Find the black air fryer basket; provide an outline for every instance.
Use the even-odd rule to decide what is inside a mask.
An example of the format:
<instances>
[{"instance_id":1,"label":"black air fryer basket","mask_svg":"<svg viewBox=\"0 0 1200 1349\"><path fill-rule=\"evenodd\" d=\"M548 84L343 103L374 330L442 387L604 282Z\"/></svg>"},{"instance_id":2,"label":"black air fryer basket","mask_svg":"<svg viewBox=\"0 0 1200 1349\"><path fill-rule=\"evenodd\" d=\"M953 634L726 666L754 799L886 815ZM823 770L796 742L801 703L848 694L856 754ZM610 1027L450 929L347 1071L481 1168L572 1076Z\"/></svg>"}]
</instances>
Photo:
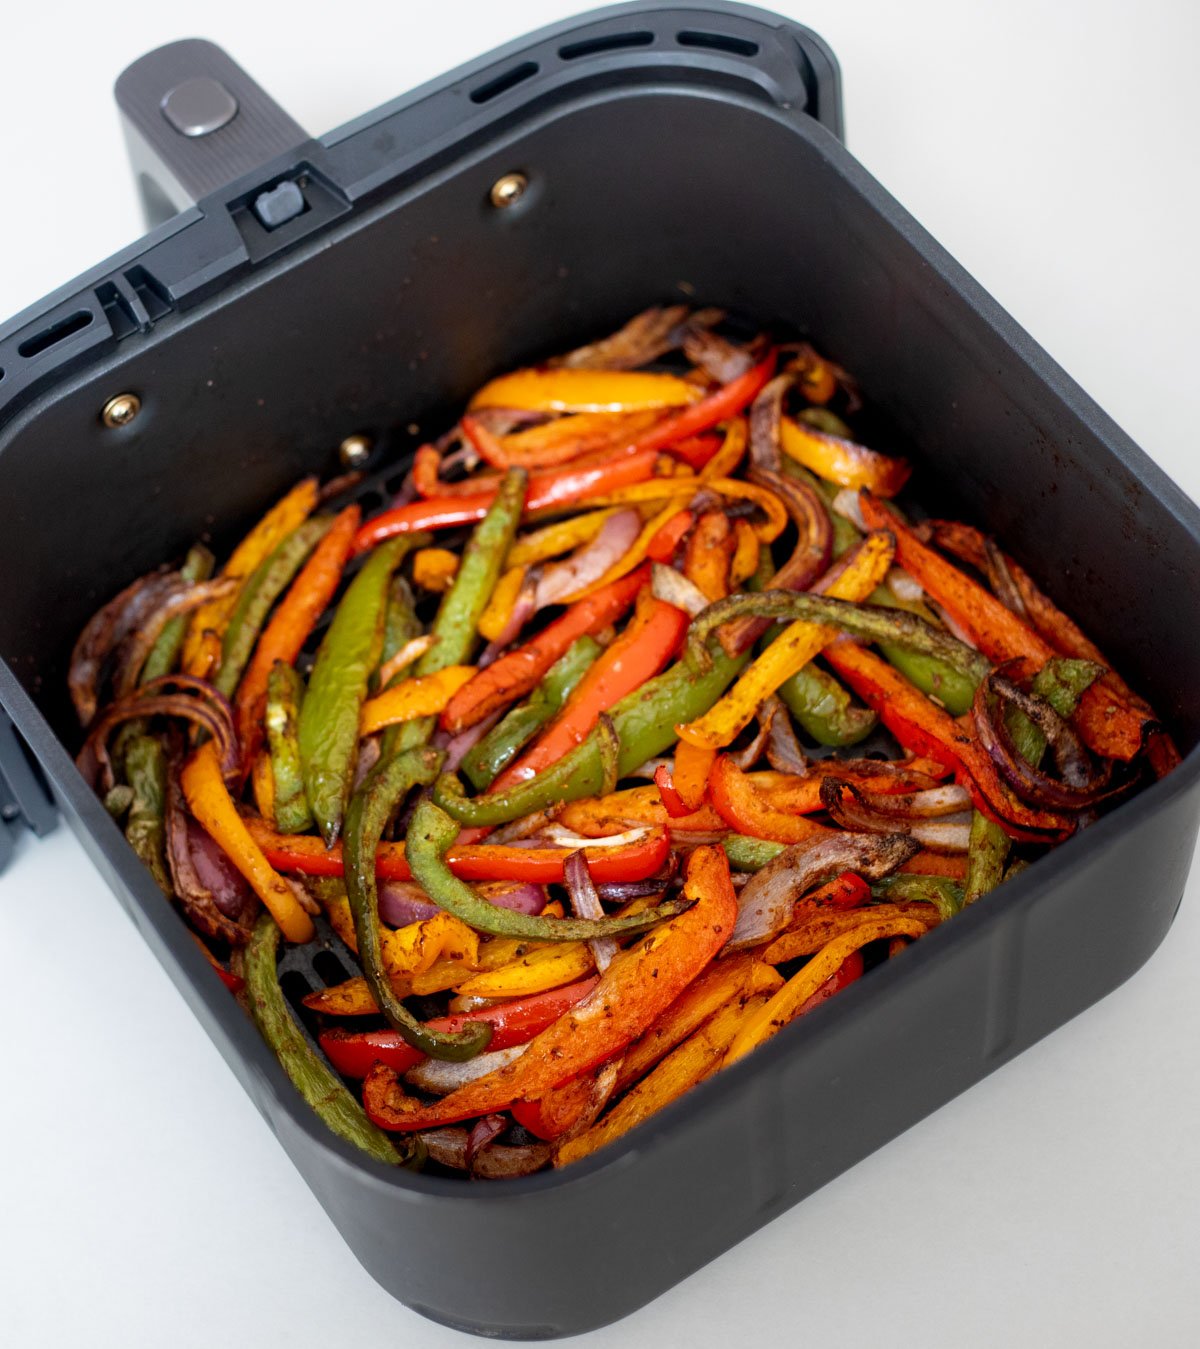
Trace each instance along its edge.
<instances>
[{"instance_id":1,"label":"black air fryer basket","mask_svg":"<svg viewBox=\"0 0 1200 1349\"><path fill-rule=\"evenodd\" d=\"M430 1317L479 1334L534 1338L581 1332L630 1312L796 1202L1114 988L1144 962L1166 934L1183 891L1200 817L1200 587L1200 516L1192 504L855 162L840 142L840 88L836 61L814 34L765 12L722 3L603 9L504 49L319 140L310 139L215 46L190 40L150 53L123 74L116 90L153 233L0 330L0 703L41 768L57 803L363 1265L399 1299ZM566 1170L486 1186L385 1168L340 1142L304 1104L71 762L79 737L66 694L66 664L76 632L105 598L215 527L226 544L301 474L335 472L342 438L365 433L376 446L360 500L371 511L396 487L422 429L441 430L465 397L492 374L611 329L648 303L682 297L805 334L858 377L895 448L912 452L955 509L995 533L1156 704L1187 755L1182 766L978 904L617 1143ZM18 741L0 728L0 816L48 828L47 802ZM544 1279L524 1254L533 1240L541 1250L570 1242L574 1255Z\"/></svg>"}]
</instances>

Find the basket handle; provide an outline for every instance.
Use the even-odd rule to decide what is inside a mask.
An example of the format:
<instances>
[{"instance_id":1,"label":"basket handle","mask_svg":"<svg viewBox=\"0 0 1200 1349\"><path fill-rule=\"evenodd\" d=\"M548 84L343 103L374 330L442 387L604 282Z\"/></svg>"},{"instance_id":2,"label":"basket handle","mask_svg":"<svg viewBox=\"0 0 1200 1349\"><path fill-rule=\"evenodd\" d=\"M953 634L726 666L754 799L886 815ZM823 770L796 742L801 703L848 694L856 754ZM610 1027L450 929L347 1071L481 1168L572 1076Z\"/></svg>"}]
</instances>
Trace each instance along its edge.
<instances>
[{"instance_id":1,"label":"basket handle","mask_svg":"<svg viewBox=\"0 0 1200 1349\"><path fill-rule=\"evenodd\" d=\"M307 142L308 133L221 48L205 39L185 39L162 46L133 62L117 79L114 92L147 223L152 228L230 182Z\"/></svg>"}]
</instances>

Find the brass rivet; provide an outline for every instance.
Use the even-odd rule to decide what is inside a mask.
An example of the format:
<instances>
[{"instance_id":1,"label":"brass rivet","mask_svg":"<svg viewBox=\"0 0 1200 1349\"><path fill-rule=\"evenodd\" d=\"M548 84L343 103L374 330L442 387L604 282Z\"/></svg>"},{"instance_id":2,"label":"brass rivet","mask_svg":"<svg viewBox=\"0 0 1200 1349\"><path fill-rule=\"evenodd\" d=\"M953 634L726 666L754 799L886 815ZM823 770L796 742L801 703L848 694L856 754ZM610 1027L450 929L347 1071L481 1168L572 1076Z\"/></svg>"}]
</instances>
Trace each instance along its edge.
<instances>
[{"instance_id":1,"label":"brass rivet","mask_svg":"<svg viewBox=\"0 0 1200 1349\"><path fill-rule=\"evenodd\" d=\"M348 469L358 469L364 466L369 458L372 450L372 443L369 437L357 434L346 437L339 446L339 456L342 466Z\"/></svg>"},{"instance_id":2,"label":"brass rivet","mask_svg":"<svg viewBox=\"0 0 1200 1349\"><path fill-rule=\"evenodd\" d=\"M103 424L110 429L126 426L137 416L141 408L141 400L137 395L130 393L123 393L110 398L103 407L101 417Z\"/></svg>"},{"instance_id":3,"label":"brass rivet","mask_svg":"<svg viewBox=\"0 0 1200 1349\"><path fill-rule=\"evenodd\" d=\"M499 208L508 208L515 204L524 194L528 186L528 179L523 173L513 172L501 176L491 187L489 195L492 206Z\"/></svg>"}]
</instances>

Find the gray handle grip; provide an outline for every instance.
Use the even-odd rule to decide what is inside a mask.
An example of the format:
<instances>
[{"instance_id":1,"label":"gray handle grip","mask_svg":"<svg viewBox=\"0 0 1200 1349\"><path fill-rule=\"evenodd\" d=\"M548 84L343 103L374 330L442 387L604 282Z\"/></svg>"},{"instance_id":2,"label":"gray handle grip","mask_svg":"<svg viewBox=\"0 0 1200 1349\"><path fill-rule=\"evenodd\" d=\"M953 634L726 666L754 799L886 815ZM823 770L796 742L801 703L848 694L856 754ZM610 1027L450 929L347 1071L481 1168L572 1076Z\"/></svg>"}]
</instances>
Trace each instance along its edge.
<instances>
[{"instance_id":1,"label":"gray handle grip","mask_svg":"<svg viewBox=\"0 0 1200 1349\"><path fill-rule=\"evenodd\" d=\"M119 76L114 90L148 225L152 228L207 195L309 140L306 132L221 48L203 39L187 39L165 45L139 58Z\"/></svg>"}]
</instances>

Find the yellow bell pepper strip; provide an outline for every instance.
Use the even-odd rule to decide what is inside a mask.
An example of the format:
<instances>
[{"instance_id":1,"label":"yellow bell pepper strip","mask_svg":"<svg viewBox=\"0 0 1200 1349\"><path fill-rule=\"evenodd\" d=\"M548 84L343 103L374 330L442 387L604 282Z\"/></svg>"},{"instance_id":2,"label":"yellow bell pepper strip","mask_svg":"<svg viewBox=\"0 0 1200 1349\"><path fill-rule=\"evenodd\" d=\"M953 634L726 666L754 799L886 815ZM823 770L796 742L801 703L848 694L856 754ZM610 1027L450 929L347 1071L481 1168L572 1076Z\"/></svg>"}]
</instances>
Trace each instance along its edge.
<instances>
[{"instance_id":1,"label":"yellow bell pepper strip","mask_svg":"<svg viewBox=\"0 0 1200 1349\"><path fill-rule=\"evenodd\" d=\"M554 942L587 941L597 938L638 933L679 913L684 901L672 901L641 913L598 919L570 919L528 915L503 908L484 899L450 870L443 858L459 831L456 822L429 799L422 799L415 809L406 835L405 855L415 880L424 888L430 900L477 930L495 935Z\"/></svg>"},{"instance_id":2,"label":"yellow bell pepper strip","mask_svg":"<svg viewBox=\"0 0 1200 1349\"><path fill-rule=\"evenodd\" d=\"M729 571L730 590L736 591L755 574L759 566L760 554L760 543L752 526L744 519L734 520L735 548Z\"/></svg>"},{"instance_id":3,"label":"yellow bell pepper strip","mask_svg":"<svg viewBox=\"0 0 1200 1349\"><path fill-rule=\"evenodd\" d=\"M481 943L478 933L446 912L438 912L430 918L413 922L397 929L380 927L380 943L384 967L394 982L426 974L439 963L452 962L460 967L462 979L485 967L480 951ZM338 879L324 879L309 883L336 934L353 952L358 952L358 937L346 885Z\"/></svg>"},{"instance_id":4,"label":"yellow bell pepper strip","mask_svg":"<svg viewBox=\"0 0 1200 1349\"><path fill-rule=\"evenodd\" d=\"M440 594L448 589L458 569L459 559L457 554L447 549L431 547L419 550L413 557L413 581L417 586Z\"/></svg>"},{"instance_id":5,"label":"yellow bell pepper strip","mask_svg":"<svg viewBox=\"0 0 1200 1349\"><path fill-rule=\"evenodd\" d=\"M469 1084L428 1106L405 1095L395 1074L378 1065L364 1083L364 1107L381 1128L404 1131L453 1123L510 1106L514 1101L533 1099L608 1060L644 1032L704 969L728 939L737 917L737 902L724 855L719 849L700 847L688 857L683 896L690 907L615 957L592 993L531 1042L528 1050L517 1061Z\"/></svg>"},{"instance_id":6,"label":"yellow bell pepper strip","mask_svg":"<svg viewBox=\"0 0 1200 1349\"><path fill-rule=\"evenodd\" d=\"M745 672L732 689L699 719L676 727L678 737L702 749L725 748L754 717L762 701L838 636L837 629L798 621L790 625ZM854 601L865 599L884 578L894 556L894 541L889 533L882 531L869 535L859 551L825 592L835 598Z\"/></svg>"},{"instance_id":7,"label":"yellow bell pepper strip","mask_svg":"<svg viewBox=\"0 0 1200 1349\"><path fill-rule=\"evenodd\" d=\"M308 803L327 847L337 839L350 792L358 746L360 717L370 676L379 661L383 643L388 587L393 572L410 546L424 541L421 536L403 535L376 550L348 586L320 645L298 719L297 735Z\"/></svg>"},{"instance_id":8,"label":"yellow bell pepper strip","mask_svg":"<svg viewBox=\"0 0 1200 1349\"><path fill-rule=\"evenodd\" d=\"M511 568L527 566L573 550L582 544L589 542L599 533L607 519L616 511L614 507L572 516L517 538L508 552L507 565Z\"/></svg>"},{"instance_id":9,"label":"yellow bell pepper strip","mask_svg":"<svg viewBox=\"0 0 1200 1349\"><path fill-rule=\"evenodd\" d=\"M251 775L251 786L255 805L262 819L273 828L278 827L274 812L275 796L275 786L269 753L263 751L258 754L254 762Z\"/></svg>"},{"instance_id":10,"label":"yellow bell pepper strip","mask_svg":"<svg viewBox=\"0 0 1200 1349\"><path fill-rule=\"evenodd\" d=\"M193 754L182 770L181 783L189 811L220 847L255 891L289 941L302 943L312 940L315 932L311 919L301 906L288 882L273 869L238 814L224 782L214 741L207 741Z\"/></svg>"},{"instance_id":11,"label":"yellow bell pepper strip","mask_svg":"<svg viewBox=\"0 0 1200 1349\"><path fill-rule=\"evenodd\" d=\"M578 369L523 369L490 381L474 395L469 406L471 410L489 407L524 409L549 412L616 413L681 407L700 402L705 395L702 389L675 376L643 372L619 372Z\"/></svg>"},{"instance_id":12,"label":"yellow bell pepper strip","mask_svg":"<svg viewBox=\"0 0 1200 1349\"><path fill-rule=\"evenodd\" d=\"M477 672L474 666L453 665L428 675L418 675L403 681L363 704L359 732L363 736L371 735L387 726L441 713L451 698Z\"/></svg>"},{"instance_id":13,"label":"yellow bell pepper strip","mask_svg":"<svg viewBox=\"0 0 1200 1349\"><path fill-rule=\"evenodd\" d=\"M997 664L1024 657L1039 668L1057 654L1052 646L998 599L954 565L919 541L909 528L895 519L883 504L866 492L859 494L864 517L870 525L885 518L896 537L898 562L921 584L930 598L940 605L968 639ZM1140 754L1152 723L1141 710L1118 701L1100 684L1094 684L1082 695L1074 721L1088 748L1103 756L1128 761Z\"/></svg>"},{"instance_id":14,"label":"yellow bell pepper strip","mask_svg":"<svg viewBox=\"0 0 1200 1349\"><path fill-rule=\"evenodd\" d=\"M246 1000L253 1020L300 1094L333 1132L379 1162L396 1165L405 1160L396 1150L391 1139L368 1119L358 1101L317 1054L294 1021L281 990L276 969L279 929L268 915L260 917L243 956ZM417 1157L410 1149L409 1159Z\"/></svg>"},{"instance_id":15,"label":"yellow bell pepper strip","mask_svg":"<svg viewBox=\"0 0 1200 1349\"><path fill-rule=\"evenodd\" d=\"M896 936L919 938L926 932L926 925L917 919L902 916L869 920L830 941L760 1009L745 1021L727 1051L725 1065L731 1064L773 1036L794 1018L807 1002L838 970L849 957L873 941Z\"/></svg>"},{"instance_id":16,"label":"yellow bell pepper strip","mask_svg":"<svg viewBox=\"0 0 1200 1349\"><path fill-rule=\"evenodd\" d=\"M478 620L478 633L489 642L497 640L507 627L518 599L528 571L527 565L511 566L498 580L487 604Z\"/></svg>"},{"instance_id":17,"label":"yellow bell pepper strip","mask_svg":"<svg viewBox=\"0 0 1200 1349\"><path fill-rule=\"evenodd\" d=\"M922 925L927 931L941 922L940 912L934 904L923 902L904 902L882 903L873 906L840 911L834 909L812 912L804 901L802 917L762 951L762 961L769 965L778 965L817 953L834 939L852 931L865 922L888 921L898 918L909 918Z\"/></svg>"},{"instance_id":18,"label":"yellow bell pepper strip","mask_svg":"<svg viewBox=\"0 0 1200 1349\"><path fill-rule=\"evenodd\" d=\"M737 416L728 423L722 443L714 455L701 468L699 476L702 481L720 478L729 478L737 468L745 454L748 442L748 429L745 417Z\"/></svg>"},{"instance_id":19,"label":"yellow bell pepper strip","mask_svg":"<svg viewBox=\"0 0 1200 1349\"><path fill-rule=\"evenodd\" d=\"M576 604L597 595L642 565L656 543L663 528L681 512L677 501L671 500L646 522L636 538L622 557L612 564L598 579L575 593L564 598L563 603ZM693 479L687 485L687 495L694 489L695 484Z\"/></svg>"},{"instance_id":20,"label":"yellow bell pepper strip","mask_svg":"<svg viewBox=\"0 0 1200 1349\"><path fill-rule=\"evenodd\" d=\"M588 945L582 941L534 949L519 959L497 970L476 975L456 987L459 996L499 997L522 997L560 987L586 977L594 971L594 959Z\"/></svg>"},{"instance_id":21,"label":"yellow bell pepper strip","mask_svg":"<svg viewBox=\"0 0 1200 1349\"><path fill-rule=\"evenodd\" d=\"M673 841L701 835L720 835L728 829L728 825L710 804L703 804L692 813L672 817L664 807L658 785L653 784L574 801L566 805L556 818L557 823L581 836L601 838L622 832L632 827L648 826L667 830Z\"/></svg>"},{"instance_id":22,"label":"yellow bell pepper strip","mask_svg":"<svg viewBox=\"0 0 1200 1349\"><path fill-rule=\"evenodd\" d=\"M749 1014L757 1013L768 1000L764 993L744 1001L739 997L728 1001L681 1045L675 1049L647 1076L633 1086L599 1123L559 1145L554 1156L554 1166L560 1167L576 1161L613 1142L711 1076L721 1067L727 1050Z\"/></svg>"},{"instance_id":23,"label":"yellow bell pepper strip","mask_svg":"<svg viewBox=\"0 0 1200 1349\"><path fill-rule=\"evenodd\" d=\"M223 578L231 578L244 582L259 566L315 509L319 496L317 478L309 477L297 484L266 514L237 547L220 573ZM203 678L208 674L203 639L205 632L213 632L218 640L222 638L237 601L239 590L193 613L184 644L181 665L183 673Z\"/></svg>"},{"instance_id":24,"label":"yellow bell pepper strip","mask_svg":"<svg viewBox=\"0 0 1200 1349\"><path fill-rule=\"evenodd\" d=\"M729 1002L739 1003L759 993L773 993L783 985L784 979L775 969L751 953L740 953L714 962L668 1007L647 1031L630 1045L622 1058L614 1093L621 1093L635 1083Z\"/></svg>"},{"instance_id":25,"label":"yellow bell pepper strip","mask_svg":"<svg viewBox=\"0 0 1200 1349\"><path fill-rule=\"evenodd\" d=\"M880 496L890 498L899 492L910 476L911 467L906 460L882 455L852 441L821 431L810 425L786 417L782 420L780 442L785 453L820 477L848 488L869 488Z\"/></svg>"}]
</instances>

